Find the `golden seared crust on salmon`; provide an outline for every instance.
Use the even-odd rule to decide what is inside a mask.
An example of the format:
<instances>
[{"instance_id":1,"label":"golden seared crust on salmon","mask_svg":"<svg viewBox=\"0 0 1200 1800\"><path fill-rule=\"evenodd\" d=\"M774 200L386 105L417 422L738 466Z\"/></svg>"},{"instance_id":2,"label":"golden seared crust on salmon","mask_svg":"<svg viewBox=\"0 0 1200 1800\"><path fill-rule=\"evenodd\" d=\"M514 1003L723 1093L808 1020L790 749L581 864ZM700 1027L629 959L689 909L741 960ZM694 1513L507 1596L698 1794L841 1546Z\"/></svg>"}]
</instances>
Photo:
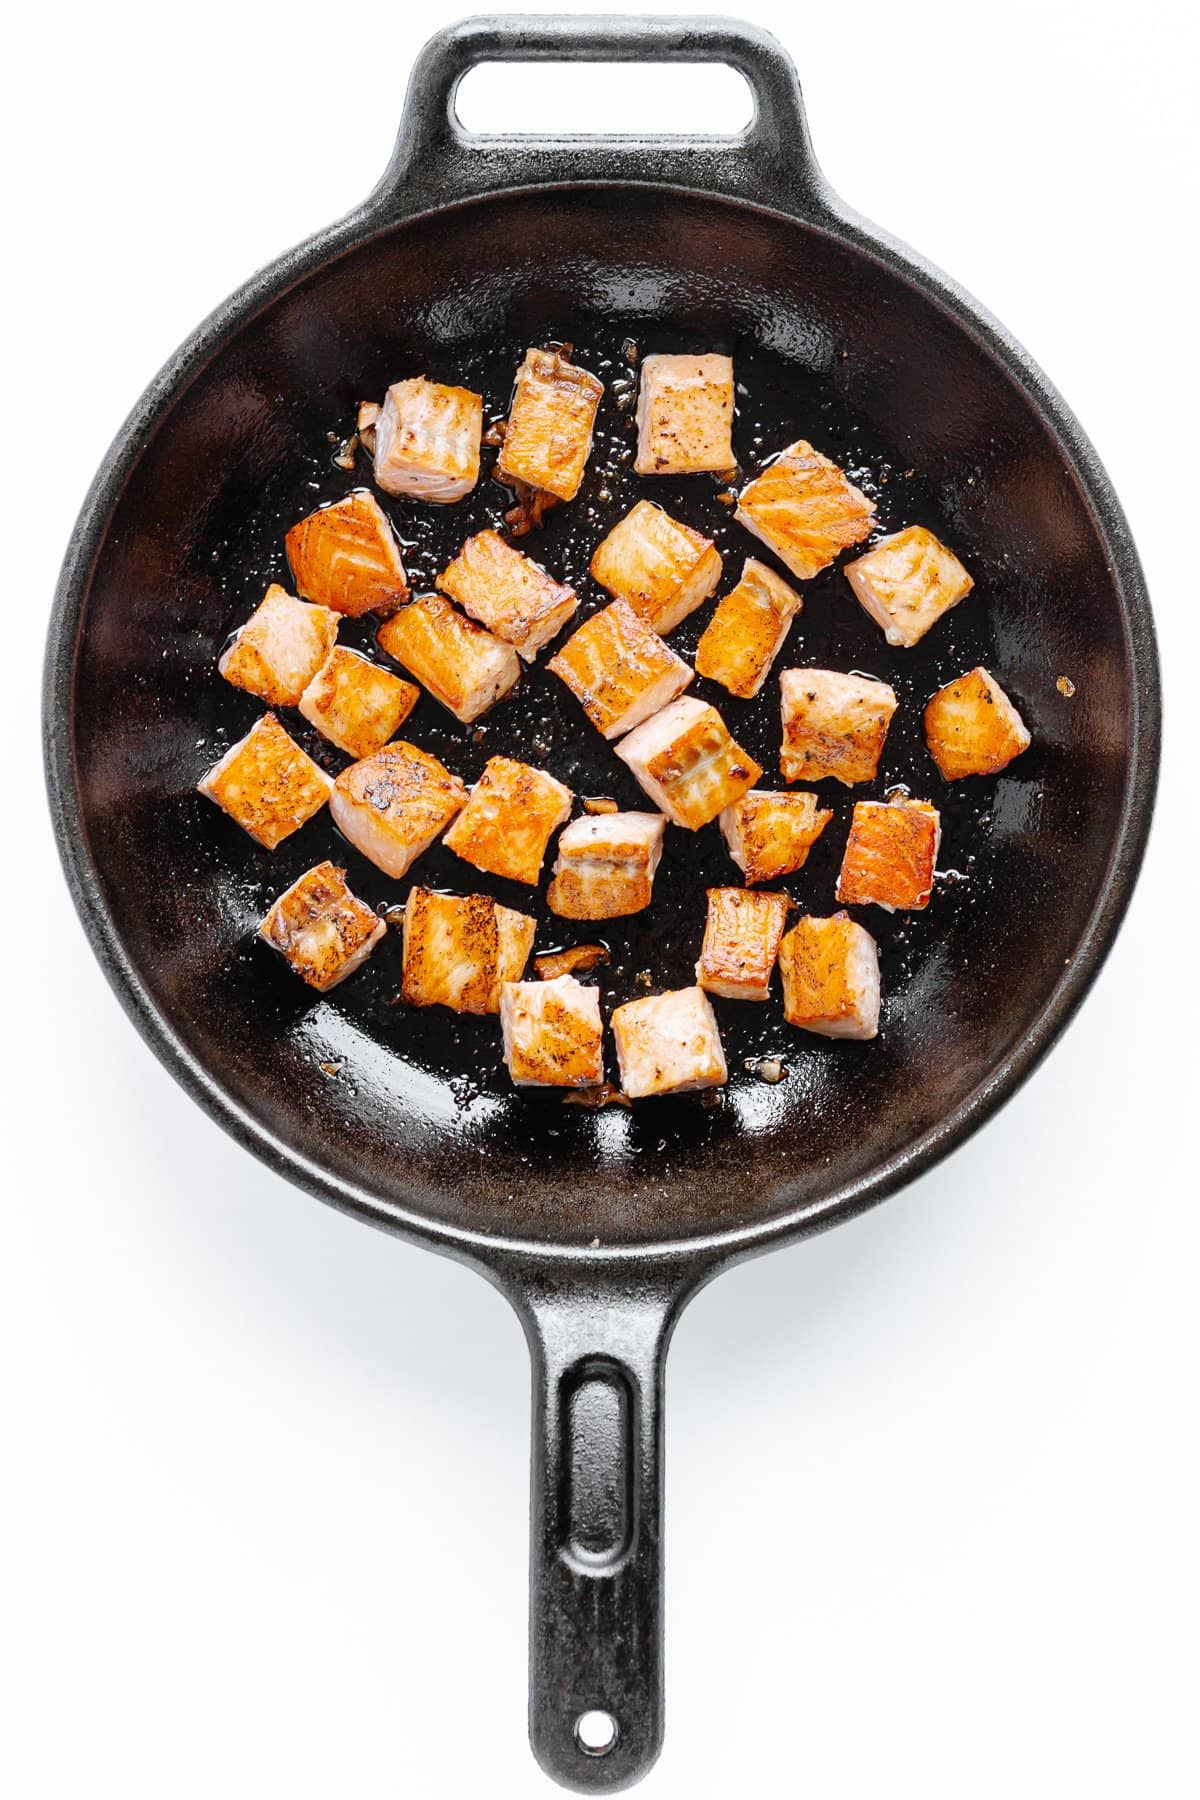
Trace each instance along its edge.
<instances>
[{"instance_id":1,"label":"golden seared crust on salmon","mask_svg":"<svg viewBox=\"0 0 1200 1800\"><path fill-rule=\"evenodd\" d=\"M600 965L609 963L611 959L608 947L602 943L583 943L569 946L560 950L541 953L533 959L535 970L540 979L548 980L563 974L574 974L578 970L586 972Z\"/></svg>"},{"instance_id":2,"label":"golden seared crust on salmon","mask_svg":"<svg viewBox=\"0 0 1200 1800\"><path fill-rule=\"evenodd\" d=\"M495 903L485 895L451 896L414 886L406 901L403 934L402 998L408 1005L423 1006L439 1004L458 1012L483 1014L493 1010L490 999L497 980L498 934Z\"/></svg>"},{"instance_id":3,"label":"golden seared crust on salmon","mask_svg":"<svg viewBox=\"0 0 1200 1800\"><path fill-rule=\"evenodd\" d=\"M968 776L997 774L1028 747L1032 739L1016 707L985 668L977 667L935 693L925 708L924 721L927 744L945 780L954 781Z\"/></svg>"},{"instance_id":4,"label":"golden seared crust on salmon","mask_svg":"<svg viewBox=\"0 0 1200 1800\"><path fill-rule=\"evenodd\" d=\"M555 581L540 565L511 546L494 530L486 530L466 540L457 556L438 577L438 586L501 641L513 646L526 661L533 661L538 651L560 631L576 610L579 602L571 586Z\"/></svg>"},{"instance_id":5,"label":"golden seared crust on salmon","mask_svg":"<svg viewBox=\"0 0 1200 1800\"><path fill-rule=\"evenodd\" d=\"M734 517L769 547L800 580L810 579L830 564L842 550L863 540L871 530L876 506L830 461L804 440L797 440L742 490Z\"/></svg>"},{"instance_id":6,"label":"golden seared crust on salmon","mask_svg":"<svg viewBox=\"0 0 1200 1800\"><path fill-rule=\"evenodd\" d=\"M655 353L642 361L637 410L638 442L634 470L641 475L679 475L705 471L722 472L733 470L735 463L731 437L734 407L733 359L721 354L683 355Z\"/></svg>"},{"instance_id":7,"label":"golden seared crust on salmon","mask_svg":"<svg viewBox=\"0 0 1200 1800\"><path fill-rule=\"evenodd\" d=\"M783 793L755 789L721 812L720 825L734 863L743 871L747 886L778 879L802 868L811 848L834 815L831 810L821 808L817 795L807 791Z\"/></svg>"},{"instance_id":8,"label":"golden seared crust on salmon","mask_svg":"<svg viewBox=\"0 0 1200 1800\"><path fill-rule=\"evenodd\" d=\"M307 871L274 902L259 928L259 937L284 956L292 970L317 991L326 993L362 965L386 932L386 922L350 891L345 880L345 871L326 860Z\"/></svg>"},{"instance_id":9,"label":"golden seared crust on salmon","mask_svg":"<svg viewBox=\"0 0 1200 1800\"><path fill-rule=\"evenodd\" d=\"M765 564L748 557L739 583L720 601L713 616L701 636L696 653L696 672L723 685L735 696L749 699L758 694L803 602L798 594Z\"/></svg>"},{"instance_id":10,"label":"golden seared crust on salmon","mask_svg":"<svg viewBox=\"0 0 1200 1800\"><path fill-rule=\"evenodd\" d=\"M707 890L708 911L700 959L696 966L697 983L706 991L730 998L758 1001L766 1001L790 902L785 894L750 892L743 888L711 888Z\"/></svg>"},{"instance_id":11,"label":"golden seared crust on salmon","mask_svg":"<svg viewBox=\"0 0 1200 1800\"><path fill-rule=\"evenodd\" d=\"M597 729L609 740L619 737L675 699L693 679L693 671L624 600L617 600L585 620L546 666L570 688Z\"/></svg>"},{"instance_id":12,"label":"golden seared crust on salmon","mask_svg":"<svg viewBox=\"0 0 1200 1800\"><path fill-rule=\"evenodd\" d=\"M309 604L291 596L281 587L273 583L251 618L240 628L219 659L218 668L221 675L233 685L259 697L270 706L297 705L304 690L335 647L339 615L325 607Z\"/></svg>"},{"instance_id":13,"label":"golden seared crust on salmon","mask_svg":"<svg viewBox=\"0 0 1200 1800\"><path fill-rule=\"evenodd\" d=\"M596 376L573 363L564 351L531 347L517 372L514 395L497 464L498 476L523 483L567 501L577 494L591 449L595 414L605 389Z\"/></svg>"},{"instance_id":14,"label":"golden seared crust on salmon","mask_svg":"<svg viewBox=\"0 0 1200 1800\"><path fill-rule=\"evenodd\" d=\"M732 739L717 709L684 695L630 733L617 748L617 755L625 762L650 798L669 819L686 829L696 831L745 794L761 776L762 768Z\"/></svg>"},{"instance_id":15,"label":"golden seared crust on salmon","mask_svg":"<svg viewBox=\"0 0 1200 1800\"><path fill-rule=\"evenodd\" d=\"M571 790L544 771L504 757L491 757L465 806L445 836L445 845L475 867L497 876L534 885L540 880L541 866L550 837L569 815L573 797Z\"/></svg>"},{"instance_id":16,"label":"golden seared crust on salmon","mask_svg":"<svg viewBox=\"0 0 1200 1800\"><path fill-rule=\"evenodd\" d=\"M785 670L780 677L782 726L781 771L786 781L834 778L848 786L875 779L891 719L899 703L893 689L882 681L838 671L811 669Z\"/></svg>"},{"instance_id":17,"label":"golden seared crust on salmon","mask_svg":"<svg viewBox=\"0 0 1200 1800\"><path fill-rule=\"evenodd\" d=\"M392 383L375 421L374 471L377 484L390 494L411 496L439 504L456 503L474 488L479 478L483 404L481 396L465 388L445 385L419 377Z\"/></svg>"},{"instance_id":18,"label":"golden seared crust on salmon","mask_svg":"<svg viewBox=\"0 0 1200 1800\"><path fill-rule=\"evenodd\" d=\"M467 792L462 782L430 754L405 741L397 741L345 768L336 779L330 801L334 821L350 843L388 875L400 879L466 803Z\"/></svg>"},{"instance_id":19,"label":"golden seared crust on salmon","mask_svg":"<svg viewBox=\"0 0 1200 1800\"><path fill-rule=\"evenodd\" d=\"M856 803L836 890L838 902L851 905L875 904L887 911L925 909L931 896L940 834L940 817L933 805L899 795L887 802L869 801Z\"/></svg>"},{"instance_id":20,"label":"golden seared crust on salmon","mask_svg":"<svg viewBox=\"0 0 1200 1800\"><path fill-rule=\"evenodd\" d=\"M271 851L309 819L328 801L334 783L292 739L272 712L261 716L244 738L230 748L199 782L197 790L214 802L263 847Z\"/></svg>"},{"instance_id":21,"label":"golden seared crust on salmon","mask_svg":"<svg viewBox=\"0 0 1200 1800\"><path fill-rule=\"evenodd\" d=\"M536 919L517 910L496 904L497 930L497 951L496 984L489 1011L498 1011L500 989L505 983L522 980L536 934Z\"/></svg>"},{"instance_id":22,"label":"golden seared crust on salmon","mask_svg":"<svg viewBox=\"0 0 1200 1800\"><path fill-rule=\"evenodd\" d=\"M626 1003L613 1011L612 1022L623 1092L631 1099L685 1092L722 1085L727 1081L727 1068L717 1023L707 996L698 985Z\"/></svg>"},{"instance_id":23,"label":"golden seared crust on salmon","mask_svg":"<svg viewBox=\"0 0 1200 1800\"><path fill-rule=\"evenodd\" d=\"M500 1016L506 1065L514 1084L527 1086L592 1087L603 1081L602 1025L598 990L580 983L568 974L544 981L505 983L500 990Z\"/></svg>"},{"instance_id":24,"label":"golden seared crust on salmon","mask_svg":"<svg viewBox=\"0 0 1200 1800\"><path fill-rule=\"evenodd\" d=\"M423 594L381 625L376 635L380 647L404 666L444 706L464 723L472 722L512 689L519 677L520 665L516 652L473 621L467 619L439 594Z\"/></svg>"},{"instance_id":25,"label":"golden seared crust on salmon","mask_svg":"<svg viewBox=\"0 0 1200 1800\"><path fill-rule=\"evenodd\" d=\"M387 671L356 652L337 645L298 699L300 713L331 743L356 759L368 756L386 744L415 707L420 691L416 686Z\"/></svg>"},{"instance_id":26,"label":"golden seared crust on salmon","mask_svg":"<svg viewBox=\"0 0 1200 1800\"><path fill-rule=\"evenodd\" d=\"M566 826L558 839L556 863L546 898L551 911L564 918L595 920L624 916L643 910L651 901L654 876L661 858L665 821L659 813L621 812L579 818Z\"/></svg>"},{"instance_id":27,"label":"golden seared crust on salmon","mask_svg":"<svg viewBox=\"0 0 1200 1800\"><path fill-rule=\"evenodd\" d=\"M926 528L917 526L883 538L866 553L845 566L845 573L860 604L883 630L889 644L900 647L913 647L940 617L973 590L973 580L957 557Z\"/></svg>"},{"instance_id":28,"label":"golden seared crust on salmon","mask_svg":"<svg viewBox=\"0 0 1200 1800\"><path fill-rule=\"evenodd\" d=\"M625 600L659 635L666 635L712 594L720 578L722 559L711 538L672 518L654 503L640 499L597 546L589 566L594 579L617 598Z\"/></svg>"},{"instance_id":29,"label":"golden seared crust on salmon","mask_svg":"<svg viewBox=\"0 0 1200 1800\"><path fill-rule=\"evenodd\" d=\"M866 1040L877 1036L880 1005L880 983L877 946L869 932L843 912L827 918L804 916L780 943L779 960L784 996L784 1014L789 1024L825 1036Z\"/></svg>"},{"instance_id":30,"label":"golden seared crust on salmon","mask_svg":"<svg viewBox=\"0 0 1200 1800\"><path fill-rule=\"evenodd\" d=\"M354 618L369 612L390 613L408 598L409 592L400 549L389 522L372 493L356 489L339 502L322 507L292 527L286 536L286 549L299 595Z\"/></svg>"},{"instance_id":31,"label":"golden seared crust on salmon","mask_svg":"<svg viewBox=\"0 0 1200 1800\"><path fill-rule=\"evenodd\" d=\"M498 905L485 895L451 896L415 886L409 893L404 915L402 997L407 1004L418 1006L443 1005L454 1011L479 1014L498 1013L502 984L521 979L537 925L534 919Z\"/></svg>"}]
</instances>

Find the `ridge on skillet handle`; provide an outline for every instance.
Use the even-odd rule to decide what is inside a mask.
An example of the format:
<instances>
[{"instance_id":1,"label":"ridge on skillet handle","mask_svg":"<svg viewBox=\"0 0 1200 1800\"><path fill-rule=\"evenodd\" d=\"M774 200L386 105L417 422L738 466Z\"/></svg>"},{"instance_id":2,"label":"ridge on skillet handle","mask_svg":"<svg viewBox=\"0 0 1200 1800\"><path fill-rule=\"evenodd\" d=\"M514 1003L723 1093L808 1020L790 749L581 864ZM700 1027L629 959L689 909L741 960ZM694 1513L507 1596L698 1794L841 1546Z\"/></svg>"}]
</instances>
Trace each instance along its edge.
<instances>
[{"instance_id":1,"label":"ridge on skillet handle","mask_svg":"<svg viewBox=\"0 0 1200 1800\"><path fill-rule=\"evenodd\" d=\"M827 210L830 193L813 152L794 64L772 35L744 21L718 16L514 15L469 17L432 36L413 64L393 156L368 205L382 220L496 189L582 180L656 181L787 206L792 212L819 215ZM730 65L744 76L755 104L750 126L737 135L553 136L467 134L459 124L453 103L462 77L478 63L495 62L715 62Z\"/></svg>"},{"instance_id":2,"label":"ridge on skillet handle","mask_svg":"<svg viewBox=\"0 0 1200 1800\"><path fill-rule=\"evenodd\" d=\"M551 1777L581 1791L610 1791L627 1786L644 1775L659 1754L663 1735L662 1564L662 1398L666 1347L683 1304L704 1278L695 1264L636 1272L593 1262L585 1270L563 1262L555 1273L538 1266L496 1273L525 1325L533 1368L529 1734L537 1760ZM581 1724L589 1713L612 1729L602 1747L590 1746Z\"/></svg>"}]
</instances>

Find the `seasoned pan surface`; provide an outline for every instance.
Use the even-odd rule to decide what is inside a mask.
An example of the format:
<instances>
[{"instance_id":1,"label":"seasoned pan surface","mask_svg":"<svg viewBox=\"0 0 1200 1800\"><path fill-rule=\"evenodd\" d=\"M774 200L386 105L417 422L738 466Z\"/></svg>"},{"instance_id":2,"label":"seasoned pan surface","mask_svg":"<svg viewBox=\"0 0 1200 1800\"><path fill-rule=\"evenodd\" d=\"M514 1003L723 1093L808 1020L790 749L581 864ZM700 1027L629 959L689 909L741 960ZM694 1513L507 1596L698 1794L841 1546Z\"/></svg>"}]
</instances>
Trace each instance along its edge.
<instances>
[{"instance_id":1,"label":"seasoned pan surface","mask_svg":"<svg viewBox=\"0 0 1200 1800\"><path fill-rule=\"evenodd\" d=\"M387 1203L411 1204L450 1227L608 1247L766 1223L798 1207L823 1205L912 1147L982 1086L1039 1022L1097 905L1123 806L1133 721L1127 633L1098 523L1045 420L987 349L901 276L821 232L757 209L699 196L585 187L485 200L386 232L295 286L204 367L150 439L117 504L92 582L74 680L74 751L100 887L143 983L239 1106L292 1150ZM632 370L622 348L731 350L740 384L735 443L743 473L801 434L839 461L878 502L880 529L925 522L965 557L977 589L913 651L889 651L836 569L803 587L805 606L779 664L847 667L886 677L901 695L877 785L853 791L821 784L836 818L788 889L808 909L828 912L853 800L900 783L943 809L942 877L924 915L862 915L882 946L885 1001L881 1039L869 1045L827 1043L788 1030L777 1006L716 1002L734 1079L718 1108L692 1097L596 1114L509 1089L495 1022L397 1006L399 938L393 934L363 971L325 1000L305 991L252 935L269 899L322 855L347 863L353 888L382 906L405 895L340 839L326 813L269 856L193 792L195 780L261 709L215 676L218 649L273 579L288 580L282 535L297 517L370 477L332 463L359 399L379 397L390 379L421 372L481 389L491 416L502 414L525 346L565 338L609 386L583 492L522 545L579 588L585 613L604 599L586 572L593 543L641 492L715 536L726 560L723 589L758 546L732 519L711 479L640 481L630 472ZM694 836L671 829L650 912L594 928L554 920L527 888L492 882L438 847L416 865L418 880L460 891L482 888L539 916L538 948L602 936L613 956L599 978L606 1005L692 979L708 886L737 879L716 826ZM538 667L476 727L462 727L425 696L402 731L470 781L496 752L529 756L584 793L644 804L639 788L560 684ZM997 781L943 784L922 743L920 709L934 688L980 661L995 671L1033 729L1034 747ZM510 497L486 475L467 502L444 510L387 500L415 586L428 586L469 532L499 521ZM697 680L765 770L764 785L780 785L774 682L749 704ZM783 1054L788 1078L768 1087L742 1069L762 1052ZM288 727L333 771L344 761L291 714ZM671 638L688 657L709 608ZM370 644L348 621L342 641Z\"/></svg>"}]
</instances>

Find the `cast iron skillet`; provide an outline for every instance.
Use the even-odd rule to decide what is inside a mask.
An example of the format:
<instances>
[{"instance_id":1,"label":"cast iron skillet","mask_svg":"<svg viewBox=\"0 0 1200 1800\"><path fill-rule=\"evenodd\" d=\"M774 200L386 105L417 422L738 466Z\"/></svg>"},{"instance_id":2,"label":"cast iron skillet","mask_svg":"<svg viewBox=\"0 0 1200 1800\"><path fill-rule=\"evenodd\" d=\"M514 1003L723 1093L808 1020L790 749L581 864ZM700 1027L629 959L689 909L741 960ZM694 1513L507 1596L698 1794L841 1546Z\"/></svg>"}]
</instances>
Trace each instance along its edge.
<instances>
[{"instance_id":1,"label":"cast iron skillet","mask_svg":"<svg viewBox=\"0 0 1200 1800\"><path fill-rule=\"evenodd\" d=\"M661 1744L661 1405L665 1345L685 1300L731 1261L851 1217L932 1165L982 1123L1031 1071L1075 1010L1111 943L1135 879L1152 810L1161 708L1150 613L1128 528L1093 450L1046 378L973 300L838 202L815 164L792 64L772 38L719 19L516 18L467 20L432 39L415 66L394 157L379 187L357 211L256 276L196 332L157 378L120 433L86 501L60 578L49 644L44 718L51 801L68 878L95 951L134 1021L175 1076L242 1144L324 1200L479 1268L515 1303L535 1365L530 1736L545 1769L581 1789L623 1786L647 1770ZM801 1042L756 1006L722 1008L735 1078L719 1110L690 1099L593 1113L510 1093L498 1070L495 1021L448 1021L388 1005L399 981L395 940L328 1000L314 1000L252 937L266 900L321 854L348 861L353 885L377 901L403 896L316 821L270 858L192 791L197 776L258 708L213 678L219 644L284 566L282 528L320 499L365 479L333 468L327 436L402 372L478 381L499 414L524 345L567 337L614 382L624 335L646 347L731 347L746 385L736 442L746 468L802 433L863 474L888 526L927 519L969 556L977 591L917 651L888 657L836 572L811 587L790 658L886 673L906 701L883 772L946 808L948 877L922 918L869 921L883 943L887 997L882 1037L872 1046ZM748 78L756 116L741 138L599 139L467 138L453 116L457 81L478 60L724 60ZM994 667L1030 722L1036 746L997 782L944 787L919 744L920 701L978 659ZM577 790L638 796L550 679L534 675L476 742L425 702L405 730L471 779L491 751L534 736ZM613 928L607 998L629 997L644 962L662 986L688 979L704 881L732 878L712 828L694 841L674 832L650 940ZM597 601L585 572L601 483L628 503L628 418L609 398L588 490L553 519L537 551ZM468 527L498 519L506 496L487 479L465 509L391 508L418 577L426 582ZM825 911L849 815L841 795L835 823L792 891ZM713 489L693 480L654 491L667 505L711 521ZM575 1727L588 1708L611 1714L616 1736L604 1754L588 1754ZM785 1050L789 1079L764 1087L740 1067L760 1047ZM463 890L463 867L440 851L421 878ZM723 547L756 548L726 523ZM774 757L768 724L749 745Z\"/></svg>"}]
</instances>

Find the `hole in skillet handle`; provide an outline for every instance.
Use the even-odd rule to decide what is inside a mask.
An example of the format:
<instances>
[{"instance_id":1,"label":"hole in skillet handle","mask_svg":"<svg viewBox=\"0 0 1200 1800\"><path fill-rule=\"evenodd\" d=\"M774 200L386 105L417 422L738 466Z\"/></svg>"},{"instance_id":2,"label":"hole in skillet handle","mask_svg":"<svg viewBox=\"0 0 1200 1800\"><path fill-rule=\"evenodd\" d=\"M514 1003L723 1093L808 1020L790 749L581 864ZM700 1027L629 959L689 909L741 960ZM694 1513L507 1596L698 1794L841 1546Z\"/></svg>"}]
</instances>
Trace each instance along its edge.
<instances>
[{"instance_id":1,"label":"hole in skillet handle","mask_svg":"<svg viewBox=\"0 0 1200 1800\"><path fill-rule=\"evenodd\" d=\"M619 1736L618 1721L606 1711L597 1708L586 1711L577 1718L574 1728L575 1740L581 1752L588 1757L604 1757L615 1747Z\"/></svg>"},{"instance_id":2,"label":"hole in skillet handle","mask_svg":"<svg viewBox=\"0 0 1200 1800\"><path fill-rule=\"evenodd\" d=\"M754 117L754 101L744 74L723 62L663 65L607 62L483 62L467 70L453 97L456 119L465 134L500 137L519 128L524 136L697 135L737 138L746 132Z\"/></svg>"},{"instance_id":3,"label":"hole in skillet handle","mask_svg":"<svg viewBox=\"0 0 1200 1800\"><path fill-rule=\"evenodd\" d=\"M378 212L404 215L499 187L579 179L648 179L730 193L773 205L785 191L791 206L826 214L829 194L813 153L794 65L778 41L758 26L721 16L593 15L475 16L446 27L427 42L413 65L393 156L370 201ZM470 96L460 112L456 96L478 79L495 96L485 115ZM594 136L580 131L581 99L602 105L602 129ZM725 122L745 117L745 89L753 99L748 123L726 135ZM554 81L539 86L529 64L551 64ZM679 83L662 81L664 65L688 65ZM684 96L683 131L675 129L674 92ZM512 74L496 67L503 63L525 65L514 90ZM513 92L525 95L527 85L535 104L516 105ZM499 130L483 131L484 118L499 116ZM740 102L722 107L717 96L734 94ZM566 132L555 128L563 110L569 120Z\"/></svg>"}]
</instances>

